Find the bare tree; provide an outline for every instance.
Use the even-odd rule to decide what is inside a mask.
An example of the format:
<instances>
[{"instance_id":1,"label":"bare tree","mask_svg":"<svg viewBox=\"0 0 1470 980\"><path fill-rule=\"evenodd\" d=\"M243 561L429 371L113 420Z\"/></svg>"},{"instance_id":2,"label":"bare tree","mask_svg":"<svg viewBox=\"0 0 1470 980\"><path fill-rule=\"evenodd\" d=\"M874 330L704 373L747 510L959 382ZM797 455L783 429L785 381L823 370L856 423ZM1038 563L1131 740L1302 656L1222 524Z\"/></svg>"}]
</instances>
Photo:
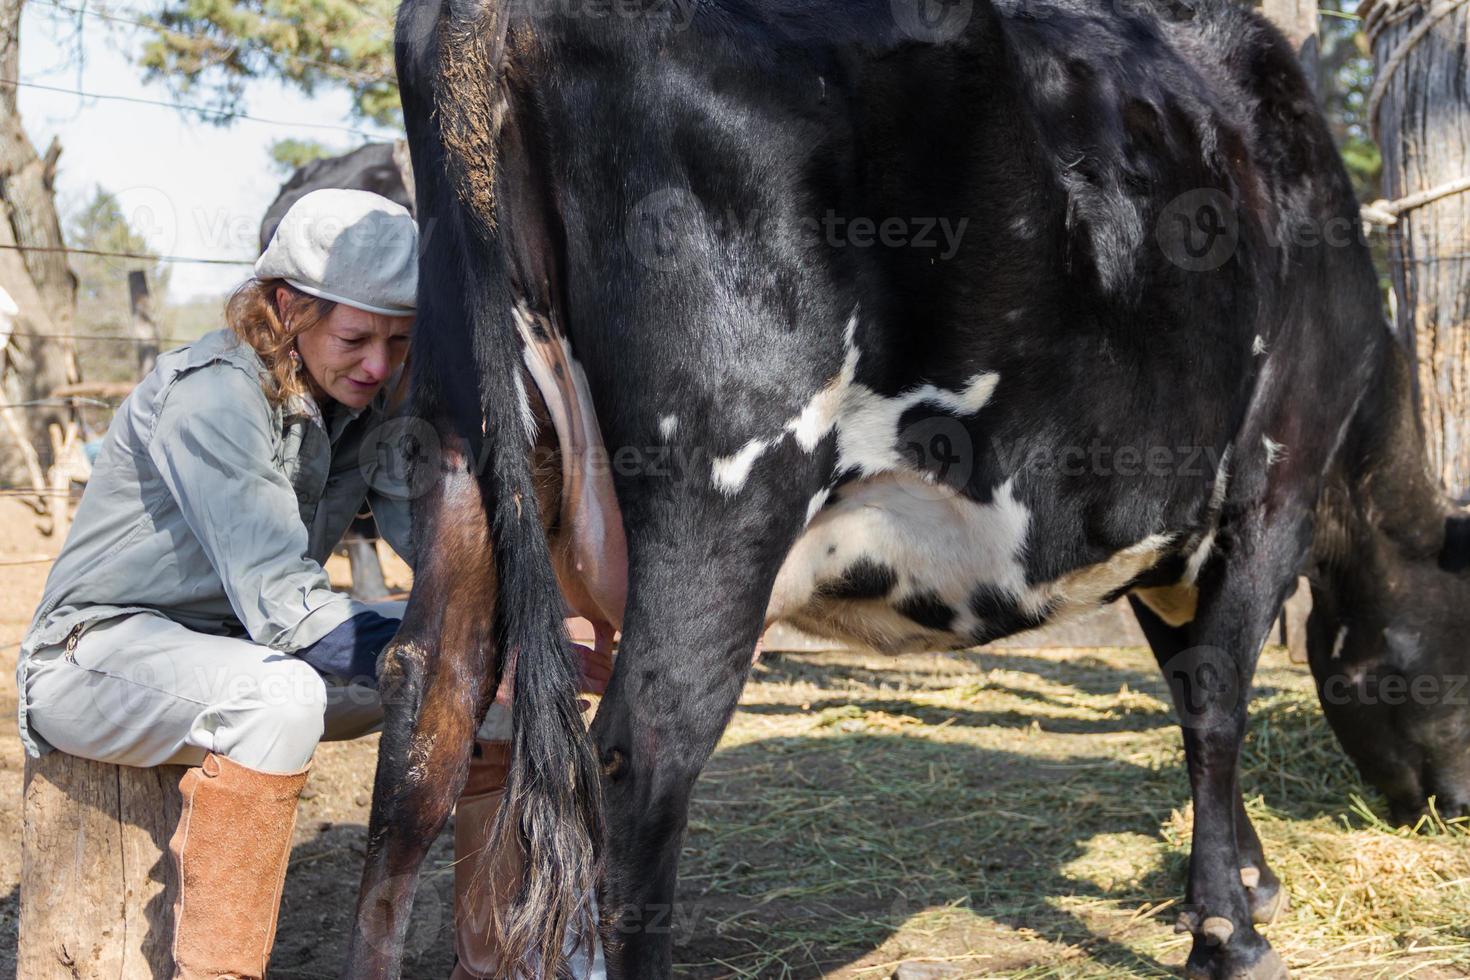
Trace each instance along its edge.
<instances>
[{"instance_id":1,"label":"bare tree","mask_svg":"<svg viewBox=\"0 0 1470 980\"><path fill-rule=\"evenodd\" d=\"M7 401L29 402L44 398L57 387L80 380L72 341L56 336L72 334L77 282L67 263L61 229L54 201L54 176L62 147L54 140L44 154L38 154L22 128L15 85L0 83L0 286L12 296L22 312L0 362ZM0 0L0 79L15 80L19 76L20 22L25 0ZM50 424L64 422L65 410L23 412L24 426L41 459L49 463L51 453ZM17 452L5 453L6 459L19 459Z\"/></svg>"}]
</instances>

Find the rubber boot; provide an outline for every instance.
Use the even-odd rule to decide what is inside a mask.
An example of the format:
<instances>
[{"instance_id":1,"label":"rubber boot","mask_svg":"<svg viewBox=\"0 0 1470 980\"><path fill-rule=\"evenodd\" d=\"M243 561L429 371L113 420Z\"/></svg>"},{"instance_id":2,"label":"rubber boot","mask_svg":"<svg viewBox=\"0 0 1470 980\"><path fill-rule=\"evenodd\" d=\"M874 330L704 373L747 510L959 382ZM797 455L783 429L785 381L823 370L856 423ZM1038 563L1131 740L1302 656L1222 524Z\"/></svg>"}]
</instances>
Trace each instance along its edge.
<instances>
[{"instance_id":1,"label":"rubber boot","mask_svg":"<svg viewBox=\"0 0 1470 980\"><path fill-rule=\"evenodd\" d=\"M173 909L175 980L258 980L264 976L275 936L280 901L300 796L309 770L288 774L269 774L246 767L210 752L199 767L190 768L181 779L182 813L168 847L179 885Z\"/></svg>"},{"instance_id":2,"label":"rubber boot","mask_svg":"<svg viewBox=\"0 0 1470 980\"><path fill-rule=\"evenodd\" d=\"M476 740L467 781L456 806L454 824L455 949L457 961L451 980L486 980L496 975L496 945L492 935L495 906L506 902L520 874L517 858L491 852L490 830L503 799L510 754L510 742Z\"/></svg>"}]
</instances>

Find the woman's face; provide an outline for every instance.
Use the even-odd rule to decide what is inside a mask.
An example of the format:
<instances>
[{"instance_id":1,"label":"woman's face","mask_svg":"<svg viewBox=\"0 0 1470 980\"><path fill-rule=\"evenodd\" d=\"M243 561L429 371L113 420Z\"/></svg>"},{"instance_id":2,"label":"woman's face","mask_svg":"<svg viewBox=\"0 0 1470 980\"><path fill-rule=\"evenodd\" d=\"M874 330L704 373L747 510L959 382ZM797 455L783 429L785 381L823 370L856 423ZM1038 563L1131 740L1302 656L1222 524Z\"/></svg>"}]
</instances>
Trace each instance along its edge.
<instances>
[{"instance_id":1,"label":"woman's face","mask_svg":"<svg viewBox=\"0 0 1470 980\"><path fill-rule=\"evenodd\" d=\"M297 337L297 349L318 397L325 395L354 410L366 407L403 363L408 351L413 317L375 314L339 303L326 318Z\"/></svg>"}]
</instances>

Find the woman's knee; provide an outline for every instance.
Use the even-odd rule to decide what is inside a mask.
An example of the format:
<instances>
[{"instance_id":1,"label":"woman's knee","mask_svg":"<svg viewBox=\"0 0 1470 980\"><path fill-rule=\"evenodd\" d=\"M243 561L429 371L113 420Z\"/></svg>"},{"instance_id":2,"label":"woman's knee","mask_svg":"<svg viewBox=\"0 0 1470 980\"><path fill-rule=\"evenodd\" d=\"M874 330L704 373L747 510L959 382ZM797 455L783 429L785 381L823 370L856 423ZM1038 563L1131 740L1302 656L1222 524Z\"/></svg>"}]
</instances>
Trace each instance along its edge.
<instances>
[{"instance_id":1,"label":"woman's knee","mask_svg":"<svg viewBox=\"0 0 1470 980\"><path fill-rule=\"evenodd\" d=\"M295 772L305 767L323 736L328 699L326 682L312 666L288 656L271 662L271 668L244 681L239 695L205 712L196 726L199 744L250 768L271 772Z\"/></svg>"}]
</instances>

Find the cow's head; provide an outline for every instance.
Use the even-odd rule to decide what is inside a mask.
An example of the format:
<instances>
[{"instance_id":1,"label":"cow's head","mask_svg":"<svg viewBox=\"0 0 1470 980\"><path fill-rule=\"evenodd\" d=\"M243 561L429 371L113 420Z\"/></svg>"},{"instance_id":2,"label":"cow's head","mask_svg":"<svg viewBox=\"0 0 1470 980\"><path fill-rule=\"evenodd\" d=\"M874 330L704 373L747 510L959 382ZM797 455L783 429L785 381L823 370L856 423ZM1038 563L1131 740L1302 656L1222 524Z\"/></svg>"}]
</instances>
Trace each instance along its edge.
<instances>
[{"instance_id":1,"label":"cow's head","mask_svg":"<svg viewBox=\"0 0 1470 980\"><path fill-rule=\"evenodd\" d=\"M1365 778L1386 795L1395 821L1413 822L1433 800L1441 816L1470 815L1470 515L1448 506L1426 471L1421 431L1415 419L1406 359L1400 354L1366 414L1377 420L1347 445L1345 471L1356 475L1334 485L1319 512L1318 563L1312 573L1313 609L1308 626L1309 657L1323 709L1337 736Z\"/></svg>"}]
</instances>

